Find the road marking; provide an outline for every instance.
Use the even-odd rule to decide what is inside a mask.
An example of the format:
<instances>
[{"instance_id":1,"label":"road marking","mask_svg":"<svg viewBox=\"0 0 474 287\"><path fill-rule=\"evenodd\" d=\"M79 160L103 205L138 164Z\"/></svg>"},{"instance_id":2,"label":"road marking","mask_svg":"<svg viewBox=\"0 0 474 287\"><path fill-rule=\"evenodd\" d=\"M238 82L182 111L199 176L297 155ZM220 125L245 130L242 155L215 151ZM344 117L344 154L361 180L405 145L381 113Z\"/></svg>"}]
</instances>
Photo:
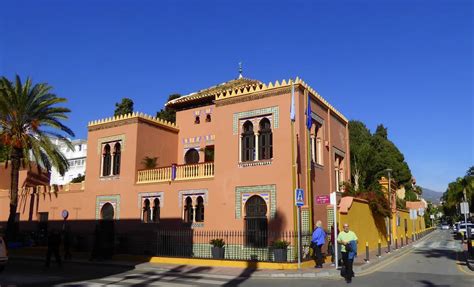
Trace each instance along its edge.
<instances>
[{"instance_id":1,"label":"road marking","mask_svg":"<svg viewBox=\"0 0 474 287\"><path fill-rule=\"evenodd\" d=\"M391 264L409 254L415 249L417 244L420 244L424 242L434 236L436 232L434 232L428 235L429 236L424 237L423 242L418 243L413 245L414 248L410 249L404 253L396 257L391 260L388 260L384 265L383 262L378 266L373 267L373 269L369 269L368 271L364 272L357 273L358 276L365 276L373 273Z\"/></svg>"}]
</instances>

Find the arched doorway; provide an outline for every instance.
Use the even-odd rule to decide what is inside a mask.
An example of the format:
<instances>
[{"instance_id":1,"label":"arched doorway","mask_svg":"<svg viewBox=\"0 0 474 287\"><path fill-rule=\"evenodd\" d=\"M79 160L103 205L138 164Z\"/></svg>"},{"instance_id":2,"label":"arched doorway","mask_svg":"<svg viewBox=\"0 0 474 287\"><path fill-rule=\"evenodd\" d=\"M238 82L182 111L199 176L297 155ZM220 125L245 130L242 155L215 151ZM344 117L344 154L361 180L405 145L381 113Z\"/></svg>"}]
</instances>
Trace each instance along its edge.
<instances>
[{"instance_id":1,"label":"arched doorway","mask_svg":"<svg viewBox=\"0 0 474 287\"><path fill-rule=\"evenodd\" d=\"M267 245L268 230L267 211L267 204L259 195L255 195L250 197L247 201L245 205L245 210L246 214L245 219L246 243L248 246L255 247L266 247Z\"/></svg>"},{"instance_id":2,"label":"arched doorway","mask_svg":"<svg viewBox=\"0 0 474 287\"><path fill-rule=\"evenodd\" d=\"M111 203L106 203L102 206L101 211L101 219L104 220L113 220L114 218L114 208Z\"/></svg>"}]
</instances>

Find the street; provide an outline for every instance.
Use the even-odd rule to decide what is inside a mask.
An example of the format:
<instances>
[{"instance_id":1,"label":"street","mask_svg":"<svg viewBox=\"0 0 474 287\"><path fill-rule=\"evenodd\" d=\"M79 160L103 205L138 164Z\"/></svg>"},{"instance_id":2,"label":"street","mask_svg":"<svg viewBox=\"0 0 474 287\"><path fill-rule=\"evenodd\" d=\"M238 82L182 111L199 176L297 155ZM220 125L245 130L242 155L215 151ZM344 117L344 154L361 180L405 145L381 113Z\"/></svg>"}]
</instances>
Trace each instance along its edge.
<instances>
[{"instance_id":1,"label":"street","mask_svg":"<svg viewBox=\"0 0 474 287\"><path fill-rule=\"evenodd\" d=\"M237 276L224 275L208 272L211 267L194 267L183 271L183 266L178 266L172 270L163 270L149 267L135 269L123 267L68 263L61 269L54 265L49 269L44 269L41 261L28 261L12 260L5 272L0 275L0 286L70 286L173 286L177 287L196 286L301 286L344 286L349 285L341 278L272 278L248 277L252 274L252 270L243 270L241 274ZM454 286L458 287L474 285L474 272L469 270L463 263L458 261L458 252L461 248L460 242L453 239L450 230L438 230L423 240L414 244L407 253L381 263L356 275L351 286Z\"/></svg>"}]
</instances>

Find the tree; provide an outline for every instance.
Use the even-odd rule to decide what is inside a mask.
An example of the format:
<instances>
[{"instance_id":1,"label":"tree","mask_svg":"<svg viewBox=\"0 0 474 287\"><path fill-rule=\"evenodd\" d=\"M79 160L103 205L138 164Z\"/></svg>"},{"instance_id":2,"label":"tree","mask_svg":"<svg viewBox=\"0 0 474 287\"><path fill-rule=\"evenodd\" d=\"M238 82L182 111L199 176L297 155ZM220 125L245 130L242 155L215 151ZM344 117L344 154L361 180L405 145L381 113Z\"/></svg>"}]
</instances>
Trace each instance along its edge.
<instances>
[{"instance_id":1,"label":"tree","mask_svg":"<svg viewBox=\"0 0 474 287\"><path fill-rule=\"evenodd\" d=\"M6 146L1 144L1 140L0 143L0 162L5 162L7 160L8 152L7 148Z\"/></svg>"},{"instance_id":2,"label":"tree","mask_svg":"<svg viewBox=\"0 0 474 287\"><path fill-rule=\"evenodd\" d=\"M443 211L445 215L456 219L460 216L458 208L460 202L464 200L464 191L466 194L466 198L470 206L474 206L474 176L472 173L473 167L470 167L466 173L463 177L459 177L454 181L448 184L448 188L442 197L443 205Z\"/></svg>"},{"instance_id":3,"label":"tree","mask_svg":"<svg viewBox=\"0 0 474 287\"><path fill-rule=\"evenodd\" d=\"M368 128L362 122L358 121L349 121L350 152L352 156L351 160L352 182L354 183L354 187L355 191L359 191L360 187L365 188L371 183L366 182L367 178L367 167L370 163L372 158L372 152L370 142L371 138L371 134Z\"/></svg>"},{"instance_id":4,"label":"tree","mask_svg":"<svg viewBox=\"0 0 474 287\"><path fill-rule=\"evenodd\" d=\"M131 99L127 98L122 98L121 102L115 104L116 108L115 109L114 116L125 115L133 113L134 103Z\"/></svg>"},{"instance_id":5,"label":"tree","mask_svg":"<svg viewBox=\"0 0 474 287\"><path fill-rule=\"evenodd\" d=\"M8 159L11 163L10 209L7 227L7 238L12 238L18 201L18 189L20 165L29 166L32 158L39 166L50 170L53 165L63 176L68 167L68 161L56 146L51 141L51 136L61 139L72 148L71 142L61 133L74 137L74 132L60 122L68 118L66 114L71 110L56 105L66 102L66 98L61 98L51 93L52 87L45 83L33 84L29 77L23 84L18 74L14 82L10 82L6 77L0 78L0 142L8 149Z\"/></svg>"},{"instance_id":6,"label":"tree","mask_svg":"<svg viewBox=\"0 0 474 287\"><path fill-rule=\"evenodd\" d=\"M176 122L176 110L167 106L165 106L165 108L156 113L156 117L160 118L167 121L174 123ZM170 94L167 101L168 102L177 98L181 97L181 94Z\"/></svg>"}]
</instances>

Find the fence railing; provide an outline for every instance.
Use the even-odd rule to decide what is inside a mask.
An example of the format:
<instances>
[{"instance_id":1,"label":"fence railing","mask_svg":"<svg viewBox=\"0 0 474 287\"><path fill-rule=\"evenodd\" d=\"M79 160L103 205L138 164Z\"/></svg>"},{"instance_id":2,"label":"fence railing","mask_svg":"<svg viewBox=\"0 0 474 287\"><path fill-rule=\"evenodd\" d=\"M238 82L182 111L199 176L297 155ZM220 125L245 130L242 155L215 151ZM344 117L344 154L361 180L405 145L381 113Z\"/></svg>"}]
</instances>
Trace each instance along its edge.
<instances>
[{"instance_id":1,"label":"fence railing","mask_svg":"<svg viewBox=\"0 0 474 287\"><path fill-rule=\"evenodd\" d=\"M176 180L188 180L210 178L214 177L214 162L207 162L209 163L204 163L185 165L181 165L179 166L175 165L167 167L145 170L138 171L137 183L145 183L164 182Z\"/></svg>"},{"instance_id":2,"label":"fence railing","mask_svg":"<svg viewBox=\"0 0 474 287\"><path fill-rule=\"evenodd\" d=\"M225 243L224 248L224 259L231 260L275 261L274 248L271 244L277 240L283 240L288 242L289 244L286 250L286 258L285 262L297 262L297 233L293 231L277 232L247 231L198 231L194 230L174 231L160 230L156 232L156 245L155 256L198 258L213 258L211 248L210 240L215 239L223 239ZM302 255L303 259L308 259L310 255L308 251L311 239L311 233L303 233L301 239Z\"/></svg>"}]
</instances>

